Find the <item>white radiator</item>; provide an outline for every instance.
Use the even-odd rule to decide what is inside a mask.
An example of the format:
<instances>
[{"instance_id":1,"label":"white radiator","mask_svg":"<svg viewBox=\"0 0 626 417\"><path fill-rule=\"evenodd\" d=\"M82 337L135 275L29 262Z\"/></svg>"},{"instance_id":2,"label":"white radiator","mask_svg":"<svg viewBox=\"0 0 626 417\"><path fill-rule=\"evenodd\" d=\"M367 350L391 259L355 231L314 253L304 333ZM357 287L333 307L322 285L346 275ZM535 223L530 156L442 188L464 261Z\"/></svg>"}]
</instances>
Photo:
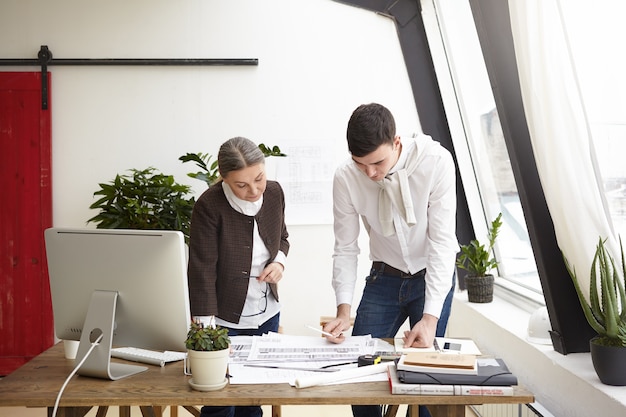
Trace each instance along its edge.
<instances>
[{"instance_id":1,"label":"white radiator","mask_svg":"<svg viewBox=\"0 0 626 417\"><path fill-rule=\"evenodd\" d=\"M538 403L533 403L531 404L490 404L470 406L470 409L475 413L477 417L554 417L551 413Z\"/></svg>"}]
</instances>

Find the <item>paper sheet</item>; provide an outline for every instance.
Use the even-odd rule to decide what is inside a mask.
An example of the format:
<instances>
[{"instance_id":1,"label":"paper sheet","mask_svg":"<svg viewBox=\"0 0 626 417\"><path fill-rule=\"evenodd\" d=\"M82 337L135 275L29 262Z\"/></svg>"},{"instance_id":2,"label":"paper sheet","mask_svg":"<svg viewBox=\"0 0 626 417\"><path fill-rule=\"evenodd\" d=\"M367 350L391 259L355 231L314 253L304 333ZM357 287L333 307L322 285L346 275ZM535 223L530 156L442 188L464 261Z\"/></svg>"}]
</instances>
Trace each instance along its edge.
<instances>
[{"instance_id":1,"label":"paper sheet","mask_svg":"<svg viewBox=\"0 0 626 417\"><path fill-rule=\"evenodd\" d=\"M231 336L231 352L229 362L232 363L245 362L249 355L252 344L252 340L254 336Z\"/></svg>"},{"instance_id":2,"label":"paper sheet","mask_svg":"<svg viewBox=\"0 0 626 417\"><path fill-rule=\"evenodd\" d=\"M253 337L249 355L247 361L282 362L336 361L356 361L359 356L372 353L377 341L369 336L355 336L349 337L341 344L330 343L326 338L315 336L292 336L275 333L271 333L258 337Z\"/></svg>"},{"instance_id":3,"label":"paper sheet","mask_svg":"<svg viewBox=\"0 0 626 417\"><path fill-rule=\"evenodd\" d=\"M404 353L413 352L422 352L437 351L437 346L444 353L456 353L480 355L482 354L473 340L469 339L464 339L441 337L435 338L436 344L434 347L428 348L405 348L402 338L395 338L394 341L395 351Z\"/></svg>"},{"instance_id":4,"label":"paper sheet","mask_svg":"<svg viewBox=\"0 0 626 417\"><path fill-rule=\"evenodd\" d=\"M335 373L327 373L300 377L295 380L295 386L298 388L305 388L320 385L343 382L344 383L353 380L357 378L366 377L379 374L384 376L384 380L387 380L387 371L388 367L391 362L386 362L377 364L359 367L350 369L346 369Z\"/></svg>"},{"instance_id":5,"label":"paper sheet","mask_svg":"<svg viewBox=\"0 0 626 417\"><path fill-rule=\"evenodd\" d=\"M435 351L435 348L422 349L418 348L403 348L402 338L394 339L394 346L380 339L374 339L369 336L350 336L343 344L334 344L319 336L293 336L275 333L271 333L261 336L237 336L231 337L232 352L229 366L230 384L288 383L300 388L316 385L338 384L387 380L386 369L388 362L359 368L355 363L359 355L371 354L377 351L387 351L394 350L402 352L419 351ZM435 338L439 347L448 347L444 351L481 355L480 351L472 339ZM337 372L322 372L294 369L261 368L246 366L244 364L258 364L270 366L318 369L330 365L342 364Z\"/></svg>"},{"instance_id":6,"label":"paper sheet","mask_svg":"<svg viewBox=\"0 0 626 417\"><path fill-rule=\"evenodd\" d=\"M287 367L295 367L316 369L331 365L341 371L333 372L338 375L342 372L357 368L356 359L363 354L370 354L379 350L393 350L393 345L379 339L373 339L369 336L350 337L342 344L332 344L322 337L292 336L273 333L262 336L231 336L231 344L232 352L229 366L230 384L288 383L294 386L298 378L305 378L319 376L320 372L290 369L263 368L244 366L248 364ZM385 374L360 376L360 378L345 380L342 375L340 383L379 381L387 380ZM299 356L305 356L307 360L297 360ZM358 351L354 352L355 346Z\"/></svg>"}]
</instances>

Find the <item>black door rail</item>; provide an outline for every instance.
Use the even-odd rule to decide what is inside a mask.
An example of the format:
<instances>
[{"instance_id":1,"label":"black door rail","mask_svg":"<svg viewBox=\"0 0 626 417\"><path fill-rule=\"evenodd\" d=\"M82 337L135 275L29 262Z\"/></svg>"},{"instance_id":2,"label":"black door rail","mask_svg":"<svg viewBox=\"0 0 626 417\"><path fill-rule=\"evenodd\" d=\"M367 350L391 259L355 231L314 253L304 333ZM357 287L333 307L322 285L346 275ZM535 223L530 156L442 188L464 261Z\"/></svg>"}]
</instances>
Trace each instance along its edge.
<instances>
[{"instance_id":1,"label":"black door rail","mask_svg":"<svg viewBox=\"0 0 626 417\"><path fill-rule=\"evenodd\" d=\"M197 58L187 59L189 58L176 59L172 58L158 59L115 58L93 59L88 58L80 59L53 59L53 56L47 45L42 45L39 51L36 59L0 59L0 66L28 66L33 65L41 67L42 77L42 109L46 110L48 107L48 90L47 67L53 65L78 66L190 66L218 66L235 65L240 66L244 65L253 66L258 66L258 58L209 59Z\"/></svg>"}]
</instances>

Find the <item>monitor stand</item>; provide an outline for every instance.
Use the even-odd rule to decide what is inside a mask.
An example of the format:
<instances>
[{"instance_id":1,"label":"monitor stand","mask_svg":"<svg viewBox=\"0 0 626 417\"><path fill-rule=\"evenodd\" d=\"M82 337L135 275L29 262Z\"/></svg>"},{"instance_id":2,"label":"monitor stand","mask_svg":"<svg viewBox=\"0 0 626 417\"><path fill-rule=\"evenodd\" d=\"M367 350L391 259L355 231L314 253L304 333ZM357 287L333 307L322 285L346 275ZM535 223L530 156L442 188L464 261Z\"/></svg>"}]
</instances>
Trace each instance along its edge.
<instances>
[{"instance_id":1,"label":"monitor stand","mask_svg":"<svg viewBox=\"0 0 626 417\"><path fill-rule=\"evenodd\" d=\"M86 318L83 327L76 359L76 364L80 362L87 354L93 342L102 334L102 338L89 355L78 371L79 375L115 380L146 371L148 367L135 365L111 362L111 354L112 342L115 324L115 315L118 293L114 291L95 290L92 294Z\"/></svg>"}]
</instances>

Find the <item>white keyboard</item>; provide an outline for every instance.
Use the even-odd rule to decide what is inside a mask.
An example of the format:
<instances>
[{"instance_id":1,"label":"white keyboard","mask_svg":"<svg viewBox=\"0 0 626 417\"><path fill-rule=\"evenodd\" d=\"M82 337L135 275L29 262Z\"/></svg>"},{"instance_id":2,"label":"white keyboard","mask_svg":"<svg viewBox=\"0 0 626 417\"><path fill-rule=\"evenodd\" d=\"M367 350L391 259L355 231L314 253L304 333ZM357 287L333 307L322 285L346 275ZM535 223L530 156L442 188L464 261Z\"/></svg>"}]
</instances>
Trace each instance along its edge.
<instances>
[{"instance_id":1,"label":"white keyboard","mask_svg":"<svg viewBox=\"0 0 626 417\"><path fill-rule=\"evenodd\" d=\"M163 366L169 362L184 360L186 356L186 352L168 351L163 352L137 348L131 347L120 347L111 349L111 357L160 366Z\"/></svg>"}]
</instances>

